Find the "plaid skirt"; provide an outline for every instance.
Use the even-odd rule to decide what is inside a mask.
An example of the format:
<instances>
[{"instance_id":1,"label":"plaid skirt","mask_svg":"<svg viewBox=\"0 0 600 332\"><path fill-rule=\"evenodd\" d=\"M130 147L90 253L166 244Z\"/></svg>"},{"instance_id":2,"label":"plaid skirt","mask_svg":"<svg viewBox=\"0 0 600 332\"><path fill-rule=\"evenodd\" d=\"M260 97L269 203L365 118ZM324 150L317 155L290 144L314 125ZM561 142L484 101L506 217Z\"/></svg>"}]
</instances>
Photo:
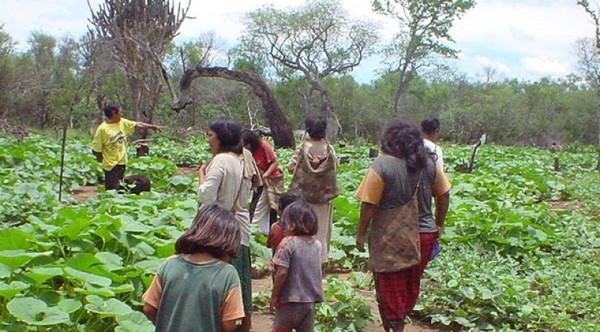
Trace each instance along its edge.
<instances>
[{"instance_id":1,"label":"plaid skirt","mask_svg":"<svg viewBox=\"0 0 600 332\"><path fill-rule=\"evenodd\" d=\"M418 299L420 286L420 281L428 262L428 259L435 243L437 233L420 233L420 241L421 259L419 264L409 268L397 272L381 273L374 273L375 286L380 315L385 326L391 326L403 322L406 315L412 311Z\"/></svg>"}]
</instances>

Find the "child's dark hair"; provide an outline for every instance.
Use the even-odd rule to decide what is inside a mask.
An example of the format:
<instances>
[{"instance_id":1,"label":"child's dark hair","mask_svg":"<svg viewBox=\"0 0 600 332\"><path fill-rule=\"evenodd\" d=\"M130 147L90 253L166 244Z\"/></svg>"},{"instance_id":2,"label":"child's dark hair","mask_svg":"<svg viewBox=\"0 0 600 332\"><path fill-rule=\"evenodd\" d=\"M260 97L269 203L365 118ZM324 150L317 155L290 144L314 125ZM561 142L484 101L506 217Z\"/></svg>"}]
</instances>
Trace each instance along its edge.
<instances>
[{"instance_id":1,"label":"child's dark hair","mask_svg":"<svg viewBox=\"0 0 600 332\"><path fill-rule=\"evenodd\" d=\"M426 134L433 134L435 131L440 129L440 124L439 120L435 117L429 117L421 121L421 130Z\"/></svg>"},{"instance_id":2,"label":"child's dark hair","mask_svg":"<svg viewBox=\"0 0 600 332\"><path fill-rule=\"evenodd\" d=\"M285 192L287 193L282 193L279 197L278 203L278 207L279 211L284 211L287 206L296 201L305 199L304 198L300 193L296 192Z\"/></svg>"},{"instance_id":3,"label":"child's dark hair","mask_svg":"<svg viewBox=\"0 0 600 332\"><path fill-rule=\"evenodd\" d=\"M215 204L211 204L200 208L189 229L184 232L177 240L175 244L175 254L182 254L207 253L216 258L220 258L226 255L230 257L237 257L239 251L241 240L241 233L239 223L232 212Z\"/></svg>"},{"instance_id":4,"label":"child's dark hair","mask_svg":"<svg viewBox=\"0 0 600 332\"><path fill-rule=\"evenodd\" d=\"M244 130L242 133L242 138L244 145L248 144L250 146L249 151L254 152L259 146L259 144L261 139L258 134L250 130Z\"/></svg>"},{"instance_id":5,"label":"child's dark hair","mask_svg":"<svg viewBox=\"0 0 600 332\"><path fill-rule=\"evenodd\" d=\"M119 104L115 103L109 103L105 105L102 110L106 118L111 118L113 114L117 113L121 107Z\"/></svg>"},{"instance_id":6,"label":"child's dark hair","mask_svg":"<svg viewBox=\"0 0 600 332\"><path fill-rule=\"evenodd\" d=\"M325 117L321 116L310 116L305 119L305 128L309 135L313 139L322 139L326 137L327 121Z\"/></svg>"},{"instance_id":7,"label":"child's dark hair","mask_svg":"<svg viewBox=\"0 0 600 332\"><path fill-rule=\"evenodd\" d=\"M298 235L315 235L318 230L318 223L316 214L310 205L305 200L297 200L286 207L283 213L282 219L285 223L289 234Z\"/></svg>"}]
</instances>

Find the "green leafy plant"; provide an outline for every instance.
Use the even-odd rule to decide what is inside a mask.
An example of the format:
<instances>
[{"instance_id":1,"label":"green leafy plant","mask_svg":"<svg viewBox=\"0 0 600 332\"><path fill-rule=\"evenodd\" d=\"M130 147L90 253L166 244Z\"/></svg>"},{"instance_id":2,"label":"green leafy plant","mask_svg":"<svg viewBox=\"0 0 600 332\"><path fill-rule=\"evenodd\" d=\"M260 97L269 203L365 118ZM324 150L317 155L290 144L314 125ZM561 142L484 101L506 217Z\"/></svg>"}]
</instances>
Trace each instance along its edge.
<instances>
[{"instance_id":1,"label":"green leafy plant","mask_svg":"<svg viewBox=\"0 0 600 332\"><path fill-rule=\"evenodd\" d=\"M100 191L97 196L79 203L68 194L82 184L95 183L102 174L99 163L89 155L89 141L67 141L63 202L57 202L60 143L35 135L19 143L1 137L0 172L0 330L14 331L33 330L55 331L108 330L125 331L152 330L152 325L140 312L141 296L159 265L172 254L174 241L190 224L197 210L195 175L175 175L175 156L191 154L188 146L167 141L154 144L152 151L164 151L163 159L158 154L143 158L132 158L128 173L141 172L148 174L155 184L152 192L136 195ZM430 264L424 277L417 312L431 321L460 330L537 331L597 331L599 299L600 269L597 263L600 234L598 224L600 213L600 177L594 169L596 154L593 149L577 148L560 152L562 171L556 172L552 166L552 155L545 150L487 145L478 153L476 170L469 174L448 173L454 186L451 192L451 205L441 242L442 252ZM372 316L368 303L373 303L372 279L366 270L367 254L356 252L354 241L360 205L353 195L371 162L367 147L337 148L338 156L348 156L348 162L340 165L338 179L341 194L334 201L334 222L330 268L351 271L346 281L335 275L326 276L326 301L317 307L317 329L321 331L359 331ZM264 245L264 236L255 235L251 243L253 266L263 270L270 264L271 252ZM468 146L443 146L449 170L468 152ZM293 152L277 150L282 165ZM255 303L260 307L270 293L255 295Z\"/></svg>"},{"instance_id":2,"label":"green leafy plant","mask_svg":"<svg viewBox=\"0 0 600 332\"><path fill-rule=\"evenodd\" d=\"M317 305L316 310L316 331L361 331L365 326L367 321L374 319L367 303L367 298L360 293L352 282L347 280L343 280L336 276L330 276L327 280L327 286L324 291L326 301Z\"/></svg>"}]
</instances>

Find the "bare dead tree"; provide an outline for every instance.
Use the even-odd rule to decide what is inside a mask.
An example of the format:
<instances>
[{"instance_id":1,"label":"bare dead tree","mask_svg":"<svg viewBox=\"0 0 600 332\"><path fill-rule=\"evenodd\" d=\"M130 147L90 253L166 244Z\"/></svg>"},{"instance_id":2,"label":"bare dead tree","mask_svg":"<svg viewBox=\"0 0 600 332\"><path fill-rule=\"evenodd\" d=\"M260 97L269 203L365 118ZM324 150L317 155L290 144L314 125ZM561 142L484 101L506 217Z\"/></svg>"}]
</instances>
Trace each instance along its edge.
<instances>
[{"instance_id":1,"label":"bare dead tree","mask_svg":"<svg viewBox=\"0 0 600 332\"><path fill-rule=\"evenodd\" d=\"M238 81L248 84L252 89L254 94L260 99L263 107L266 112L275 145L279 147L290 148L294 148L295 144L293 134L289 124L272 92L262 78L255 73L231 70L223 67L206 67L198 66L194 69L185 71L180 82L180 97L178 101L172 105L172 110L179 111L194 102L190 92L190 87L193 80L202 77L216 77Z\"/></svg>"},{"instance_id":2,"label":"bare dead tree","mask_svg":"<svg viewBox=\"0 0 600 332\"><path fill-rule=\"evenodd\" d=\"M106 0L94 11L88 1L92 17L89 22L94 26L88 30L90 34L95 40L108 43L114 59L125 71L131 96L131 111L134 119L141 121L152 123L154 111L158 104L163 85L162 80L165 80L173 98L177 99L172 88L162 62L166 52L166 48L175 37L188 12L191 0L184 9L179 3L176 8L173 0ZM141 136L146 137L145 131Z\"/></svg>"},{"instance_id":3,"label":"bare dead tree","mask_svg":"<svg viewBox=\"0 0 600 332\"><path fill-rule=\"evenodd\" d=\"M246 20L246 34L242 37L239 49L241 55L260 53L266 55L265 59L281 75L288 73L301 74L314 90L318 92L321 98L321 113L327 120L327 138L334 143L341 128L335 110L335 106L323 81L326 77L350 72L360 64L366 56L371 54L378 39L376 26L372 22L350 19L339 0L312 0L296 10L277 10L272 7L264 7L248 14Z\"/></svg>"}]
</instances>

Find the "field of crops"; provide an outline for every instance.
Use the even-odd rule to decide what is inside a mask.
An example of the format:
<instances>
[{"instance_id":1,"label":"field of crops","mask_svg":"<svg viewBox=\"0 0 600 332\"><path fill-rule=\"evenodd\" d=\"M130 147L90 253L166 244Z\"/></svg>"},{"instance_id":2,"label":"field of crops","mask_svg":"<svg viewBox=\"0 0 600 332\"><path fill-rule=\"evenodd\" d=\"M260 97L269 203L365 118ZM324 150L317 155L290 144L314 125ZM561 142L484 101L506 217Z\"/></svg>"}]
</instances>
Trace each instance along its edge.
<instances>
[{"instance_id":1,"label":"field of crops","mask_svg":"<svg viewBox=\"0 0 600 332\"><path fill-rule=\"evenodd\" d=\"M97 196L84 201L76 201L69 193L81 185L95 184L102 173L99 165L90 154L90 142L85 140L67 141L62 202L58 201L60 165L60 142L36 135L20 143L0 137L0 331L153 331L153 326L140 311L141 296L162 260L172 254L174 241L191 222L197 207L195 175L176 175L177 165L196 165L210 158L203 140L191 141L188 146L164 140L151 145L151 157L130 158L128 174L146 173L153 181L153 191L139 195L100 192ZM598 331L600 321L600 176L594 169L597 155L591 147L569 146L559 153L561 171L554 171L551 152L539 149L485 145L479 150L473 173L458 172L468 157L470 146L443 145L447 172L453 184L450 209L442 240L442 251L427 270L417 313L444 329L479 331ZM370 162L367 147L337 147L338 156L348 156L349 162L340 165L338 179L341 194L335 201L333 245L329 267L331 271L355 271L343 280L331 272L327 279L326 302L318 306L317 321L319 331L359 331L372 316L365 302L372 282L365 270L366 255L354 249L354 236L360 207L353 194ZM253 263L256 269L265 269L271 253L262 245L265 237L255 236L252 243ZM255 306L259 309L266 306L266 294L255 294ZM286 163L292 151L276 151L282 163Z\"/></svg>"}]
</instances>

